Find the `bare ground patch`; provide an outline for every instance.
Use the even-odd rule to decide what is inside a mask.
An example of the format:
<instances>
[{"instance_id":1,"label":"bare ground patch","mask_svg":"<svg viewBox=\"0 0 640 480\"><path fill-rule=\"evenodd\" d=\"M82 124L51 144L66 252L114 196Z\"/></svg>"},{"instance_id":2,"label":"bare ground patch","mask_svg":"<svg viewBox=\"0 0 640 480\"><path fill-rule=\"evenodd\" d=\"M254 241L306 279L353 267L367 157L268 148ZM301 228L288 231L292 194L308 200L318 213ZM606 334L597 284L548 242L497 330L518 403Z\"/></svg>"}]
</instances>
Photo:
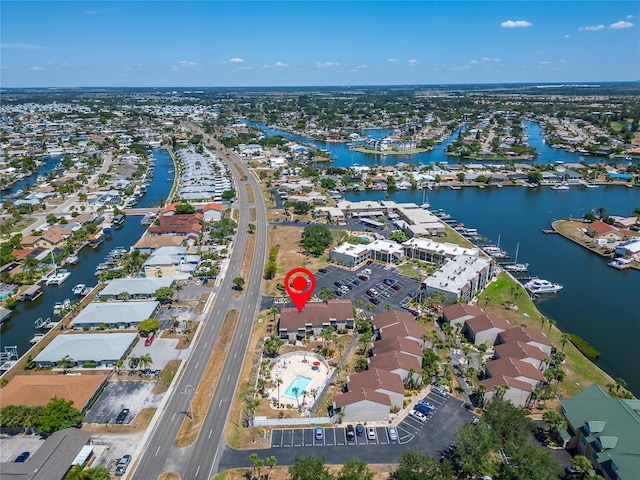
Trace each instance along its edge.
<instances>
[{"instance_id":1,"label":"bare ground patch","mask_svg":"<svg viewBox=\"0 0 640 480\"><path fill-rule=\"evenodd\" d=\"M145 431L149 425L156 411L156 408L145 408L139 412L130 424L84 424L81 429L95 434L130 434Z\"/></svg>"},{"instance_id":2,"label":"bare ground patch","mask_svg":"<svg viewBox=\"0 0 640 480\"><path fill-rule=\"evenodd\" d=\"M250 203L255 203L255 197L253 191L253 190L250 184L245 184L245 188L247 195L249 204Z\"/></svg>"},{"instance_id":3,"label":"bare ground patch","mask_svg":"<svg viewBox=\"0 0 640 480\"><path fill-rule=\"evenodd\" d=\"M201 425L207 413L210 406L211 399L217 387L222 369L217 367L223 364L226 358L231 345L231 341L235 332L240 312L237 310L229 310L226 315L215 345L206 367L204 373L192 398L192 419L185 416L180 430L176 439L176 447L181 448L190 445L196 440L200 432Z\"/></svg>"},{"instance_id":4,"label":"bare ground patch","mask_svg":"<svg viewBox=\"0 0 640 480\"><path fill-rule=\"evenodd\" d=\"M161 372L152 391L155 394L160 394L165 393L168 389L182 361L182 360L175 359L169 361Z\"/></svg>"}]
</instances>

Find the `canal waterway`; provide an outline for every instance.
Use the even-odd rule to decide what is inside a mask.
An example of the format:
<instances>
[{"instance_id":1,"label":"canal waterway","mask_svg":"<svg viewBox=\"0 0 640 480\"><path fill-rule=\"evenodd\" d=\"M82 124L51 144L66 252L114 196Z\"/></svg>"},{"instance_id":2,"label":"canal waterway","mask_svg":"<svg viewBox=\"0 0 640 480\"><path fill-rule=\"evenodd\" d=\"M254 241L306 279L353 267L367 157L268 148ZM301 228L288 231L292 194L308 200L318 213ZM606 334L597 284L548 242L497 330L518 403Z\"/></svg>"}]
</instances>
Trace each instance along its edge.
<instances>
[{"instance_id":1,"label":"canal waterway","mask_svg":"<svg viewBox=\"0 0 640 480\"><path fill-rule=\"evenodd\" d=\"M62 156L44 156L40 159L43 162L37 170L37 171L16 182L8 189L0 192L0 197L5 197L9 195L13 195L27 185L30 185L35 183L38 176L42 175L43 176L58 166L61 162L63 158Z\"/></svg>"},{"instance_id":2,"label":"canal waterway","mask_svg":"<svg viewBox=\"0 0 640 480\"><path fill-rule=\"evenodd\" d=\"M92 286L97 284L97 279L94 275L95 270L99 263L103 262L109 251L117 247L128 248L135 244L144 233L147 227L140 224L141 216L128 216L120 229L114 229L111 237L106 237L104 243L94 249L88 246L82 249L78 255L80 260L78 264L65 266L72 273L70 278L63 284L59 286L47 286L41 283L43 294L37 299L32 302L18 302L9 319L2 327L0 333L0 350L4 351L5 346L17 346L18 353L21 357L31 346L29 342L35 333L45 333L35 328L34 323L38 318L58 320L53 314L54 303L68 299L75 300L72 290L74 286L80 283ZM168 171L175 170L172 159L166 150L153 150L153 156L156 160L156 172L147 193L137 206L148 206L156 204L161 199L166 199L174 182L168 182L166 178L173 178L175 174ZM148 196L153 200L147 204L143 203Z\"/></svg>"},{"instance_id":3,"label":"canal waterway","mask_svg":"<svg viewBox=\"0 0 640 480\"><path fill-rule=\"evenodd\" d=\"M615 378L623 378L636 396L640 396L640 374L637 368L637 351L640 334L640 312L637 306L637 299L640 293L640 271L620 271L609 267L606 260L560 236L541 233L556 219L581 217L591 208L605 207L608 214L627 216L640 205L640 188L627 188L623 186L603 185L595 189L574 186L568 191L559 191L544 187L533 189L516 186L483 188L467 187L457 190L439 188L426 192L432 208L443 208L467 227L475 228L487 238L497 242L513 256L519 242L518 261L529 263L531 274L562 284L564 288L559 294L536 300L537 307L546 316L555 320L559 329L579 335L597 348L602 355L598 365ZM370 155L349 150L345 144L318 142L277 130L266 128L267 135L284 135L329 151L336 166L369 165L391 165L401 162L426 165L435 162L458 163L458 159L445 155L445 147L455 139L457 132L430 152L411 155ZM524 121L529 143L540 153L534 161L542 163L577 163L581 161L599 163L606 160L601 157L584 156L551 148L545 143L539 126L536 122ZM392 192L374 191L346 192L345 198L353 201L390 199L399 202L423 203L423 191L404 190Z\"/></svg>"}]
</instances>

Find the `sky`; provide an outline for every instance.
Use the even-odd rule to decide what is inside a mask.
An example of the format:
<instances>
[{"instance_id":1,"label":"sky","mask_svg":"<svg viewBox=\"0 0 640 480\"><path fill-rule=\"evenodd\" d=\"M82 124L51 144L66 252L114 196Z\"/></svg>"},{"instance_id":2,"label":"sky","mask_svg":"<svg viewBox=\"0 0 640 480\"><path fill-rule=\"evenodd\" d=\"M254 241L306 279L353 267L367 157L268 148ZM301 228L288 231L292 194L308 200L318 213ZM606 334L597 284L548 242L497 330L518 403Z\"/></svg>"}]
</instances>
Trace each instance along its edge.
<instances>
[{"instance_id":1,"label":"sky","mask_svg":"<svg viewBox=\"0 0 640 480\"><path fill-rule=\"evenodd\" d=\"M640 81L640 1L363 1L79 1L2 1L0 5L0 87L214 87L402 85Z\"/></svg>"}]
</instances>

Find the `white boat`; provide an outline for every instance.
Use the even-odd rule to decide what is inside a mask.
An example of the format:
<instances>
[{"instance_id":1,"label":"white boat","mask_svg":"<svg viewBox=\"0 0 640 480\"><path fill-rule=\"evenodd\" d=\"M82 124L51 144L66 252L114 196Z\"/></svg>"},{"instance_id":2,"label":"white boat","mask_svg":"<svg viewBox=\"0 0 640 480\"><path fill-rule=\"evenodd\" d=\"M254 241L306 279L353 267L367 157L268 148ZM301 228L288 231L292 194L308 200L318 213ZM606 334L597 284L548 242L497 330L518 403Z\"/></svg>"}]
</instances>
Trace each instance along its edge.
<instances>
[{"instance_id":1,"label":"white boat","mask_svg":"<svg viewBox=\"0 0 640 480\"><path fill-rule=\"evenodd\" d=\"M82 283L80 283L74 287L72 291L74 295L82 295L86 287L86 285Z\"/></svg>"},{"instance_id":2,"label":"white boat","mask_svg":"<svg viewBox=\"0 0 640 480\"><path fill-rule=\"evenodd\" d=\"M65 269L57 269L54 274L49 277L46 281L46 286L55 285L60 285L69 279L71 275L71 272Z\"/></svg>"},{"instance_id":3,"label":"white boat","mask_svg":"<svg viewBox=\"0 0 640 480\"><path fill-rule=\"evenodd\" d=\"M622 258L617 258L607 264L612 267L620 270L624 270L630 268L630 266L631 260L626 259Z\"/></svg>"},{"instance_id":4,"label":"white boat","mask_svg":"<svg viewBox=\"0 0 640 480\"><path fill-rule=\"evenodd\" d=\"M513 263L506 264L502 266L504 270L514 272L520 273L528 271L528 263L519 263L517 262L519 250L519 242L517 245L514 261Z\"/></svg>"},{"instance_id":5,"label":"white boat","mask_svg":"<svg viewBox=\"0 0 640 480\"><path fill-rule=\"evenodd\" d=\"M79 261L79 257L75 255L71 255L65 258L65 263L68 264L74 265L78 263Z\"/></svg>"},{"instance_id":6,"label":"white boat","mask_svg":"<svg viewBox=\"0 0 640 480\"><path fill-rule=\"evenodd\" d=\"M562 182L561 184L555 185L551 187L551 189L556 190L569 190L570 188L570 187L567 182Z\"/></svg>"},{"instance_id":7,"label":"white boat","mask_svg":"<svg viewBox=\"0 0 640 480\"><path fill-rule=\"evenodd\" d=\"M428 201L428 197L426 194L426 190L424 190L423 193L423 203L421 204L421 208L424 209L429 209L430 207L430 205Z\"/></svg>"},{"instance_id":8,"label":"white boat","mask_svg":"<svg viewBox=\"0 0 640 480\"><path fill-rule=\"evenodd\" d=\"M564 287L559 284L550 282L543 279L535 278L524 284L524 286L530 293L535 294L557 293L559 291Z\"/></svg>"},{"instance_id":9,"label":"white boat","mask_svg":"<svg viewBox=\"0 0 640 480\"><path fill-rule=\"evenodd\" d=\"M449 185L449 188L453 190L460 190L461 188L461 186L455 185Z\"/></svg>"}]
</instances>

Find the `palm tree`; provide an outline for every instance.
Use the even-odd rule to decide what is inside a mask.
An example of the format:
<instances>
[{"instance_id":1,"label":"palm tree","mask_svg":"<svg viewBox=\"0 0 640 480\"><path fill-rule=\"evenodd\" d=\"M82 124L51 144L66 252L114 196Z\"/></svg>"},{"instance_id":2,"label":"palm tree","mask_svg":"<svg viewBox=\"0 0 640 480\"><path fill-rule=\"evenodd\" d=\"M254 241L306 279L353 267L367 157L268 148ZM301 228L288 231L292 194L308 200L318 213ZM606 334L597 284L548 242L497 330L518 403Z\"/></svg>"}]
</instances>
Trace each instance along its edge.
<instances>
[{"instance_id":1,"label":"palm tree","mask_svg":"<svg viewBox=\"0 0 640 480\"><path fill-rule=\"evenodd\" d=\"M560 341L562 348L561 352L562 351L563 353L566 344L568 343L570 339L570 335L567 333L562 333L561 339Z\"/></svg>"},{"instance_id":2,"label":"palm tree","mask_svg":"<svg viewBox=\"0 0 640 480\"><path fill-rule=\"evenodd\" d=\"M299 397L298 395L300 391L299 387L293 387L292 389L292 393L293 393L296 399L298 406L299 409L300 407Z\"/></svg>"},{"instance_id":3,"label":"palm tree","mask_svg":"<svg viewBox=\"0 0 640 480\"><path fill-rule=\"evenodd\" d=\"M277 463L277 459L276 457L272 455L265 458L264 462L269 466L269 471L267 474L267 480L269 479L269 476L272 469Z\"/></svg>"},{"instance_id":4,"label":"palm tree","mask_svg":"<svg viewBox=\"0 0 640 480\"><path fill-rule=\"evenodd\" d=\"M620 388L626 388L627 384L627 382L622 378L616 378L615 381L616 388L616 392L619 392Z\"/></svg>"},{"instance_id":5,"label":"palm tree","mask_svg":"<svg viewBox=\"0 0 640 480\"><path fill-rule=\"evenodd\" d=\"M142 355L139 357L139 361L140 367L143 371L145 369L153 363L153 361L149 353L146 354Z\"/></svg>"},{"instance_id":6,"label":"palm tree","mask_svg":"<svg viewBox=\"0 0 640 480\"><path fill-rule=\"evenodd\" d=\"M505 394L509 387L508 385L497 385L494 390L494 398L497 399L503 399Z\"/></svg>"},{"instance_id":7,"label":"palm tree","mask_svg":"<svg viewBox=\"0 0 640 480\"><path fill-rule=\"evenodd\" d=\"M550 334L552 327L556 325L556 321L553 319L548 319L549 326L548 333L547 335L551 335Z\"/></svg>"},{"instance_id":8,"label":"palm tree","mask_svg":"<svg viewBox=\"0 0 640 480\"><path fill-rule=\"evenodd\" d=\"M276 380L275 382L277 386L278 392L278 403L280 403L280 386L283 382L284 381L280 378L276 378Z\"/></svg>"},{"instance_id":9,"label":"palm tree","mask_svg":"<svg viewBox=\"0 0 640 480\"><path fill-rule=\"evenodd\" d=\"M264 464L263 460L260 459L257 453L253 453L249 455L249 459L252 464L253 468L253 474L252 478L256 478L256 470L260 471L261 468Z\"/></svg>"},{"instance_id":10,"label":"palm tree","mask_svg":"<svg viewBox=\"0 0 640 480\"><path fill-rule=\"evenodd\" d=\"M480 383L476 388L475 392L479 405L482 407L484 403L484 394L486 390L486 386L484 384Z\"/></svg>"},{"instance_id":11,"label":"palm tree","mask_svg":"<svg viewBox=\"0 0 640 480\"><path fill-rule=\"evenodd\" d=\"M59 360L58 360L57 364L58 368L62 368L65 375L67 373L69 369L73 368L75 366L75 362L69 355L65 355L64 357Z\"/></svg>"},{"instance_id":12,"label":"palm tree","mask_svg":"<svg viewBox=\"0 0 640 480\"><path fill-rule=\"evenodd\" d=\"M541 319L541 333L544 329L544 327L547 320L546 317L542 316L541 315L540 321Z\"/></svg>"},{"instance_id":13,"label":"palm tree","mask_svg":"<svg viewBox=\"0 0 640 480\"><path fill-rule=\"evenodd\" d=\"M128 363L130 370L135 370L139 364L141 362L140 361L139 357L133 355L129 357L128 362Z\"/></svg>"}]
</instances>

